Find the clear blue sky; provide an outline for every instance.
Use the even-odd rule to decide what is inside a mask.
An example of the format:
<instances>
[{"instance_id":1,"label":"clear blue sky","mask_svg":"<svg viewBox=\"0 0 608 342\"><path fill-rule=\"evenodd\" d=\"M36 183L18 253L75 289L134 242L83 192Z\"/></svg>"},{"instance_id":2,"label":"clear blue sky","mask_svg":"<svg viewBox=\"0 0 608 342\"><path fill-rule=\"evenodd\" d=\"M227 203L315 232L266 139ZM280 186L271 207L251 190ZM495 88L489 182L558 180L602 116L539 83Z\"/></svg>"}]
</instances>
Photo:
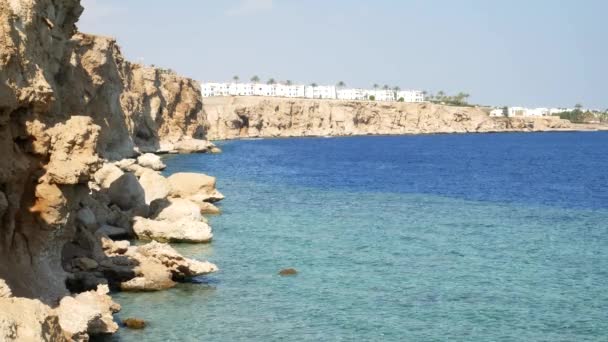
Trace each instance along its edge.
<instances>
[{"instance_id":1,"label":"clear blue sky","mask_svg":"<svg viewBox=\"0 0 608 342\"><path fill-rule=\"evenodd\" d=\"M264 79L271 78L306 83L334 84L341 80L351 87L370 87L374 83L452 93L463 91L471 93L471 102L498 105L553 106L572 106L578 102L592 108L608 109L608 0L505 0L497 1L475 0L229 0L83 0L85 11L78 25L82 31L116 37L128 58L173 69L182 74L200 80L224 81L236 74L244 80L255 74Z\"/></svg>"}]
</instances>

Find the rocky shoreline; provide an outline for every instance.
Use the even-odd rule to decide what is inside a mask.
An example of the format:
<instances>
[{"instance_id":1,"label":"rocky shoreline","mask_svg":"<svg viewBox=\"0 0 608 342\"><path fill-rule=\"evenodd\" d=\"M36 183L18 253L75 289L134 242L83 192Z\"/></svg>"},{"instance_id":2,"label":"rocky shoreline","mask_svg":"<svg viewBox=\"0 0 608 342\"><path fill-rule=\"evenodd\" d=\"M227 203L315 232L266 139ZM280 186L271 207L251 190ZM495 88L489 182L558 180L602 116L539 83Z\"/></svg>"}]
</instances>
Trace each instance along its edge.
<instances>
[{"instance_id":1,"label":"rocky shoreline","mask_svg":"<svg viewBox=\"0 0 608 342\"><path fill-rule=\"evenodd\" d=\"M208 141L252 137L322 136L385 134L449 133L572 129L570 122L553 118L510 120L491 119L479 109L419 104L342 103L305 100L234 98L202 100L198 83L165 70L129 62L122 55L114 39L77 32L76 23L83 10L79 0L0 0L0 185L0 341L88 341L91 336L115 333L119 327L112 317L120 308L109 296L110 291L156 291L170 288L193 277L214 272L219 268L212 263L186 258L175 251L168 243L209 243L214 236L204 215L221 213L215 203L225 198L216 188L215 178L202 174L178 173L165 178L161 172L165 166L157 153L220 153L219 149ZM147 240L146 244L131 245L131 239Z\"/></svg>"},{"instance_id":2,"label":"rocky shoreline","mask_svg":"<svg viewBox=\"0 0 608 342\"><path fill-rule=\"evenodd\" d=\"M119 327L112 315L121 309L109 296L110 291L156 291L170 288L193 277L217 271L215 264L183 257L167 243L208 243L213 239L212 230L203 214L217 214L220 210L213 204L224 198L215 186L215 178L200 174L179 173L166 178L160 173L165 166L157 153L219 153L219 149L204 138L207 129L198 82L164 70L125 61L114 39L77 32L75 24L83 10L78 0L0 0L0 151L3 156L0 162L0 341L88 341L91 336L115 333ZM133 239L148 240L146 244L130 244Z\"/></svg>"},{"instance_id":3,"label":"rocky shoreline","mask_svg":"<svg viewBox=\"0 0 608 342\"><path fill-rule=\"evenodd\" d=\"M449 133L533 132L607 130L608 126L596 124L575 124L557 117L517 117L507 118L489 117L489 109L478 107L461 107L441 105L429 103L405 103L393 102L389 103L360 101L297 99L243 96L205 98L203 107L208 125L207 137L212 140L224 140L250 138L334 136L428 134Z\"/></svg>"}]
</instances>

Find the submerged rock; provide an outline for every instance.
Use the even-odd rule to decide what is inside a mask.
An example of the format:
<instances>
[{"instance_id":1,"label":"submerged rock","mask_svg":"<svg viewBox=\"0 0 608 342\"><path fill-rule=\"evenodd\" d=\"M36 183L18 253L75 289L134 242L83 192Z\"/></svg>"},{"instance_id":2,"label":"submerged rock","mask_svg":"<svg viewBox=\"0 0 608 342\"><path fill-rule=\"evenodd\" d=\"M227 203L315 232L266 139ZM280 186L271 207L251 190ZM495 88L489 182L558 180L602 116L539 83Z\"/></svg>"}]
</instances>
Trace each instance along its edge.
<instances>
[{"instance_id":1,"label":"submerged rock","mask_svg":"<svg viewBox=\"0 0 608 342\"><path fill-rule=\"evenodd\" d=\"M128 318L122 321L122 322L124 326L130 329L137 329L137 330L145 328L146 324L144 320L136 318Z\"/></svg>"},{"instance_id":2,"label":"submerged rock","mask_svg":"<svg viewBox=\"0 0 608 342\"><path fill-rule=\"evenodd\" d=\"M285 268L287 269L282 269L279 273L279 275L284 276L292 276L297 274L298 273L296 269L292 268Z\"/></svg>"}]
</instances>

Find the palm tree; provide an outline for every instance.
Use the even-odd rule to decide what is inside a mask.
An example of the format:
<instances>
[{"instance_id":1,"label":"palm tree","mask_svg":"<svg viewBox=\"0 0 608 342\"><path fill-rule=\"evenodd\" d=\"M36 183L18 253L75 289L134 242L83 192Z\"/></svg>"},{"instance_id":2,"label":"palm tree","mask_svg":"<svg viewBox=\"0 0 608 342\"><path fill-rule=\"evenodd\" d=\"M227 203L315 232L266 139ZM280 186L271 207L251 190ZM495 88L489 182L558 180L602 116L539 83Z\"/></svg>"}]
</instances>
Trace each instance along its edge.
<instances>
[{"instance_id":1,"label":"palm tree","mask_svg":"<svg viewBox=\"0 0 608 342\"><path fill-rule=\"evenodd\" d=\"M238 83L239 79L240 79L239 76L235 75L236 76L232 76L234 77L232 78L235 83Z\"/></svg>"},{"instance_id":2,"label":"palm tree","mask_svg":"<svg viewBox=\"0 0 608 342\"><path fill-rule=\"evenodd\" d=\"M396 87L393 87L393 91L396 92L398 92L402 89L398 86L394 86Z\"/></svg>"},{"instance_id":3,"label":"palm tree","mask_svg":"<svg viewBox=\"0 0 608 342\"><path fill-rule=\"evenodd\" d=\"M276 84L276 82L274 78L270 78L267 82L267 84L271 85Z\"/></svg>"},{"instance_id":4,"label":"palm tree","mask_svg":"<svg viewBox=\"0 0 608 342\"><path fill-rule=\"evenodd\" d=\"M437 91L436 99L439 101L443 101L445 97L445 92L443 91L439 91L438 93Z\"/></svg>"},{"instance_id":5,"label":"palm tree","mask_svg":"<svg viewBox=\"0 0 608 342\"><path fill-rule=\"evenodd\" d=\"M260 79L257 75L255 75L251 78L251 82L256 83L257 83L261 80Z\"/></svg>"},{"instance_id":6,"label":"palm tree","mask_svg":"<svg viewBox=\"0 0 608 342\"><path fill-rule=\"evenodd\" d=\"M388 90L391 88L389 86L385 84L383 87L383 90Z\"/></svg>"},{"instance_id":7,"label":"palm tree","mask_svg":"<svg viewBox=\"0 0 608 342\"><path fill-rule=\"evenodd\" d=\"M294 83L290 80L286 80L285 83L286 85L290 86Z\"/></svg>"},{"instance_id":8,"label":"palm tree","mask_svg":"<svg viewBox=\"0 0 608 342\"><path fill-rule=\"evenodd\" d=\"M374 91L375 89L376 91L379 87L379 85L377 84L373 84Z\"/></svg>"},{"instance_id":9,"label":"palm tree","mask_svg":"<svg viewBox=\"0 0 608 342\"><path fill-rule=\"evenodd\" d=\"M340 80L337 84L338 89L339 88L342 88L346 86L345 82L341 81Z\"/></svg>"},{"instance_id":10,"label":"palm tree","mask_svg":"<svg viewBox=\"0 0 608 342\"><path fill-rule=\"evenodd\" d=\"M310 86L315 87L319 86L318 85L318 84L313 82L313 83L310 84Z\"/></svg>"}]
</instances>

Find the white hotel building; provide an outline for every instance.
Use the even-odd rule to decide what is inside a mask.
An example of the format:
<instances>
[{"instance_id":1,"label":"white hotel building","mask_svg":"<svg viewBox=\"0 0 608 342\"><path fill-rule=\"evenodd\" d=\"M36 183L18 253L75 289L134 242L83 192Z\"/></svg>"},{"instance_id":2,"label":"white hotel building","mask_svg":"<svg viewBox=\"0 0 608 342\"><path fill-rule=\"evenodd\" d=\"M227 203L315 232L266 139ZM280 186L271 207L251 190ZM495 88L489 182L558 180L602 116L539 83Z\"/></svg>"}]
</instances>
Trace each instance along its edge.
<instances>
[{"instance_id":1,"label":"white hotel building","mask_svg":"<svg viewBox=\"0 0 608 342\"><path fill-rule=\"evenodd\" d=\"M537 108L515 107L508 107L506 113L508 117L532 117L553 116L566 111L570 111L573 109L561 108ZM490 116L497 117L504 116L504 108L495 108L490 112Z\"/></svg>"},{"instance_id":2,"label":"white hotel building","mask_svg":"<svg viewBox=\"0 0 608 342\"><path fill-rule=\"evenodd\" d=\"M420 91L412 90L400 91L396 92L392 90L377 90L337 88L334 86L315 86L253 83L201 83L201 92L203 97L226 96L259 96L276 97L299 98L322 99L361 100L369 100L373 98L377 101L396 101L402 98L404 102L424 102L424 94Z\"/></svg>"}]
</instances>

